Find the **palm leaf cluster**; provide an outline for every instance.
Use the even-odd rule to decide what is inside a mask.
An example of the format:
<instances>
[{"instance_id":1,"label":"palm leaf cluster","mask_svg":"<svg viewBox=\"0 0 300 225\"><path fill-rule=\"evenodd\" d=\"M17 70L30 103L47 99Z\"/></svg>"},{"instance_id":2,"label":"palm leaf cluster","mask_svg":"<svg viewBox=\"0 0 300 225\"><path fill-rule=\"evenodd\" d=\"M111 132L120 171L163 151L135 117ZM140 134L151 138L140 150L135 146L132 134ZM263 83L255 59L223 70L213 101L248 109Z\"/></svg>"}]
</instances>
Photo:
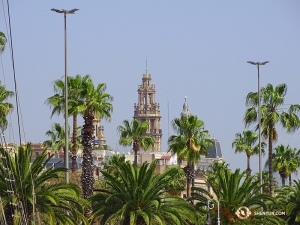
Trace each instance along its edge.
<instances>
[{"instance_id":1,"label":"palm leaf cluster","mask_svg":"<svg viewBox=\"0 0 300 225\"><path fill-rule=\"evenodd\" d=\"M284 186L280 189L276 191L277 195L276 197L278 202L283 209L285 210L286 214L285 220L287 221L287 224L292 225L299 225L300 223L300 181L298 180L299 181L294 181L293 187L289 186Z\"/></svg>"},{"instance_id":2,"label":"palm leaf cluster","mask_svg":"<svg viewBox=\"0 0 300 225\"><path fill-rule=\"evenodd\" d=\"M152 162L151 164L145 163L136 168L132 166L130 162L124 162L119 164L114 165L117 174L112 174L105 171L102 171L107 187L104 189L98 189L94 195L91 198L93 210L92 219L101 218L100 224L114 224L131 225L135 224L142 225L153 225L158 224L163 225L168 224L172 225L177 224L187 224L195 221L195 212L192 206L188 204L185 200L179 197L170 195L165 187L168 183L172 181L172 175L177 169L171 169L161 174L154 174L156 167L156 163Z\"/></svg>"},{"instance_id":3,"label":"palm leaf cluster","mask_svg":"<svg viewBox=\"0 0 300 225\"><path fill-rule=\"evenodd\" d=\"M0 161L0 194L4 208L4 214L8 225L13 225L17 221L21 224L30 224L33 220L40 224L42 220L46 219L48 224L56 225L57 223L66 224L78 224L82 221L86 221L83 215L83 208L87 203L80 198L80 188L74 184L67 184L59 182L62 175L68 169L64 168L53 168L55 167L45 168L51 157L47 158L46 150L41 154L32 162L31 161L33 151L30 145L19 147L17 153L10 155L6 149L0 147L0 152L1 156ZM69 216L65 213L68 212Z\"/></svg>"},{"instance_id":4,"label":"palm leaf cluster","mask_svg":"<svg viewBox=\"0 0 300 225\"><path fill-rule=\"evenodd\" d=\"M8 98L15 96L13 95L15 94L11 91L7 90L6 89L5 85L2 85L0 81L0 128L2 132L7 128L8 121L7 123L7 118L6 118L10 111L13 110L14 107L12 103L6 102Z\"/></svg>"},{"instance_id":5,"label":"palm leaf cluster","mask_svg":"<svg viewBox=\"0 0 300 225\"><path fill-rule=\"evenodd\" d=\"M300 163L299 165L300 157L299 159L300 151L295 148L293 150L289 145L285 146L284 145L280 145L275 148L275 153L273 153L272 160L274 171L278 171L281 177L282 181L282 185L285 185L285 182L288 177L290 178L290 183L291 181L291 177L290 177L292 173L297 173L297 168L298 170ZM269 162L270 161L267 161L267 166Z\"/></svg>"},{"instance_id":6,"label":"palm leaf cluster","mask_svg":"<svg viewBox=\"0 0 300 225\"><path fill-rule=\"evenodd\" d=\"M4 51L7 40L7 39L4 33L0 31L0 54Z\"/></svg>"},{"instance_id":7,"label":"palm leaf cluster","mask_svg":"<svg viewBox=\"0 0 300 225\"><path fill-rule=\"evenodd\" d=\"M132 145L134 153L134 165L136 168L137 164L137 154L140 150L141 149L146 150L151 147L152 147L153 149L155 140L152 136L147 136L146 133L149 127L149 122L145 121L141 122L136 119L135 119L131 122L127 121L129 120L124 120L123 122L123 126L118 126L117 130L120 134L119 144L125 146L130 146Z\"/></svg>"}]
</instances>

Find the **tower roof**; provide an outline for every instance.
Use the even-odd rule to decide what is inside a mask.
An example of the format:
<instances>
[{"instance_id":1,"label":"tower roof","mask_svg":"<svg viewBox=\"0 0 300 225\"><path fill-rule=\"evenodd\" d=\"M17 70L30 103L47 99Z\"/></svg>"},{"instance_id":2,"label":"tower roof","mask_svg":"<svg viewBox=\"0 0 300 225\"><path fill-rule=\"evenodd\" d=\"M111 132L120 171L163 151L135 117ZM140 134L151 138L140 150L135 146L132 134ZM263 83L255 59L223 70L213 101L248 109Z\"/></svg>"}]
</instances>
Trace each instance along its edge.
<instances>
[{"instance_id":1,"label":"tower roof","mask_svg":"<svg viewBox=\"0 0 300 225\"><path fill-rule=\"evenodd\" d=\"M191 114L189 110L188 103L187 102L187 98L185 95L185 101L183 105L183 110L182 108L181 116L185 115L188 116Z\"/></svg>"}]
</instances>

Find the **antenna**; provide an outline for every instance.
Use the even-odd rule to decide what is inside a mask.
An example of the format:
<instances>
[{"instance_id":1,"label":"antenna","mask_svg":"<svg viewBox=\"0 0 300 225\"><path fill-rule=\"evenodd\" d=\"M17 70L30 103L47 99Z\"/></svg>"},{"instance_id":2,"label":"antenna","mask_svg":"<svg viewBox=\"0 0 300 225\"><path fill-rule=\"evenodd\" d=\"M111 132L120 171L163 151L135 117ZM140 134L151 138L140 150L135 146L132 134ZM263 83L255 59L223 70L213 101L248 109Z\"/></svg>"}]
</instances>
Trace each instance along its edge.
<instances>
[{"instance_id":1,"label":"antenna","mask_svg":"<svg viewBox=\"0 0 300 225\"><path fill-rule=\"evenodd\" d=\"M167 93L167 102L168 116L168 140L170 136L169 133L169 123L170 125L169 116L169 105L168 92Z\"/></svg>"}]
</instances>

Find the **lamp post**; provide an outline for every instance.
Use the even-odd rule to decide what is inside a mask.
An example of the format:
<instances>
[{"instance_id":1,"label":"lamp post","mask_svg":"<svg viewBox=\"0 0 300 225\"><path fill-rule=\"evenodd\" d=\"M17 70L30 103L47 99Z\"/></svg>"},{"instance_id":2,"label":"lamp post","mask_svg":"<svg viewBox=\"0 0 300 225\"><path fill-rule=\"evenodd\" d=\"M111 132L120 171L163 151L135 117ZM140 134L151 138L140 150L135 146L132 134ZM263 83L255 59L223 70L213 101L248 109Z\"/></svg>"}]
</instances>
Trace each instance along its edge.
<instances>
[{"instance_id":1,"label":"lamp post","mask_svg":"<svg viewBox=\"0 0 300 225\"><path fill-rule=\"evenodd\" d=\"M69 14L75 14L75 12L79 9L66 10L64 9L60 10L53 8L50 10L54 12L64 14L64 42L65 62L65 94L65 140L64 159L64 161L65 167L69 169L69 164L68 145L68 92L67 73L67 38L66 19L66 15ZM66 171L65 176L66 183L69 183L69 173L70 172Z\"/></svg>"},{"instance_id":2,"label":"lamp post","mask_svg":"<svg viewBox=\"0 0 300 225\"><path fill-rule=\"evenodd\" d=\"M209 210L213 209L214 207L214 202L213 204L212 200L207 200L207 206ZM220 225L220 213L219 206L219 202L218 200L214 200L217 201L218 213L217 221L217 225ZM210 214L208 212L207 221L206 219L206 224L207 224L209 225L211 222Z\"/></svg>"},{"instance_id":3,"label":"lamp post","mask_svg":"<svg viewBox=\"0 0 300 225\"><path fill-rule=\"evenodd\" d=\"M269 63L269 61L261 62L257 62L247 61L247 63L257 66L258 76L258 117L259 139L259 172L260 188L260 194L264 193L263 192L262 183L262 174L261 157L262 159L261 152L261 121L260 104L260 77L259 70L260 66L264 65L268 63Z\"/></svg>"}]
</instances>

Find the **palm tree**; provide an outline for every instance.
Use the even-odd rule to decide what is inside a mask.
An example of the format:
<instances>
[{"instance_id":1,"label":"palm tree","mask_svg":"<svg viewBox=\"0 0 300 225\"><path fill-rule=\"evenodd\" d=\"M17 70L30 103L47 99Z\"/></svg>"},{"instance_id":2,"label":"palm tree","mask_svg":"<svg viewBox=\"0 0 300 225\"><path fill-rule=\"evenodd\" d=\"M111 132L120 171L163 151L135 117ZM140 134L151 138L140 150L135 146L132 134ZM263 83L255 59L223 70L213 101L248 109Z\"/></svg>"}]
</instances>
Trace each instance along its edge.
<instances>
[{"instance_id":1,"label":"palm tree","mask_svg":"<svg viewBox=\"0 0 300 225\"><path fill-rule=\"evenodd\" d=\"M138 166L137 165L137 154L140 150L141 149L146 150L150 147L154 148L155 139L151 136L146 136L146 132L147 132L149 126L149 122L145 121L141 123L136 119L135 119L131 122L127 121L129 120L124 120L123 122L123 126L119 126L118 125L117 130L120 134L119 144L125 146L133 146L134 156L134 167Z\"/></svg>"},{"instance_id":2,"label":"palm tree","mask_svg":"<svg viewBox=\"0 0 300 225\"><path fill-rule=\"evenodd\" d=\"M289 186L292 186L292 181L291 174L294 173L297 175L298 173L298 169L300 166L300 149L299 149L293 148L295 149L290 149L289 155L290 161L288 161L287 166L289 173L287 174L289 178Z\"/></svg>"},{"instance_id":3,"label":"palm tree","mask_svg":"<svg viewBox=\"0 0 300 225\"><path fill-rule=\"evenodd\" d=\"M80 111L80 101L79 101L82 85L85 81L90 79L89 75L82 77L79 74L74 77L67 77L68 83L68 115L72 115L73 119L72 145L72 150L70 155L72 162L72 171L76 171L76 163L78 146L77 135L77 116ZM54 90L55 94L47 99L45 103L54 109L52 109L51 117L56 114L59 115L64 112L65 108L65 99L64 95L65 87L64 79L54 80Z\"/></svg>"},{"instance_id":4,"label":"palm tree","mask_svg":"<svg viewBox=\"0 0 300 225\"><path fill-rule=\"evenodd\" d=\"M4 51L7 40L5 34L4 33L0 31L0 54Z\"/></svg>"},{"instance_id":5,"label":"palm tree","mask_svg":"<svg viewBox=\"0 0 300 225\"><path fill-rule=\"evenodd\" d=\"M53 155L49 159L46 151L42 152L34 161L31 161L33 151L30 145L19 147L16 154L11 155L4 148L0 148L0 165L0 194L4 210L4 214L8 225L19 224L32 224L31 221L37 221L37 224L41 224L41 218L47 218L47 224L56 225L57 223L62 224L72 224L76 225L85 220L83 214L83 207L88 203L80 197L80 187L74 184L67 184L60 182L62 174L68 169L54 166L46 168L47 164ZM64 212L68 211L69 215Z\"/></svg>"},{"instance_id":6,"label":"palm tree","mask_svg":"<svg viewBox=\"0 0 300 225\"><path fill-rule=\"evenodd\" d=\"M149 166L149 162L135 168L129 161L126 162L119 163L112 165L118 174L112 174L106 171L102 171L107 188L95 190L97 193L90 197L93 209L93 213L90 219L93 221L100 217L100 224L104 225L109 224L117 224L128 225L132 224L143 225L177 225L193 223L196 221L195 214L195 209L183 199L177 196L171 196L165 186L173 180L172 176L177 173L176 167L168 170L161 174L155 174L156 164L154 160Z\"/></svg>"},{"instance_id":7,"label":"palm tree","mask_svg":"<svg viewBox=\"0 0 300 225\"><path fill-rule=\"evenodd\" d=\"M287 186L283 186L280 190L276 191L277 196L276 197L276 198L278 202L286 212L286 215L285 219L288 225L299 225L300 223L300 203L299 205L300 199L300 183L299 179L297 182L295 179L293 187Z\"/></svg>"},{"instance_id":8,"label":"palm tree","mask_svg":"<svg viewBox=\"0 0 300 225\"><path fill-rule=\"evenodd\" d=\"M92 149L94 141L94 132L93 121L95 117L102 118L110 119L113 108L111 102L113 99L113 97L105 92L107 86L102 82L95 87L91 79L86 79L81 85L80 98L78 104L79 114L83 115L84 123L81 133L82 135L83 155L82 168L82 173L81 177L83 197L86 199L93 194L94 177L93 174L93 164Z\"/></svg>"},{"instance_id":9,"label":"palm tree","mask_svg":"<svg viewBox=\"0 0 300 225\"><path fill-rule=\"evenodd\" d=\"M66 145L65 140L65 131L63 126L62 126L58 123L54 123L51 130L49 130L44 134L51 138L50 139L43 142L43 146L46 148L49 148L56 152L60 151L65 148ZM70 136L70 128L69 126L68 132L68 136ZM70 143L68 140L68 145L70 148Z\"/></svg>"},{"instance_id":10,"label":"palm tree","mask_svg":"<svg viewBox=\"0 0 300 225\"><path fill-rule=\"evenodd\" d=\"M177 135L173 135L169 137L168 141L169 147L169 151L173 154L177 154L178 160L187 159L187 165L184 169L187 179L187 197L190 197L191 189L191 181L193 180L195 172L194 169L194 165L199 159L201 155L207 155L207 148L213 144L212 140L209 137L209 132L203 129L204 125L203 121L199 120L197 116L193 115L187 116L183 115L179 118L175 118L172 122L173 129L179 134Z\"/></svg>"},{"instance_id":11,"label":"palm tree","mask_svg":"<svg viewBox=\"0 0 300 225\"><path fill-rule=\"evenodd\" d=\"M296 104L291 104L287 111L283 109L285 97L287 92L287 88L286 84L280 84L274 88L272 84L267 84L267 86L261 88L261 101L262 103L260 109L261 114L262 136L266 139L268 139L268 158L270 162L269 167L270 194L273 196L274 195L273 174L273 165L271 159L272 159L273 151L272 153L273 144L277 139L278 135L276 129L276 125L279 124L289 133L294 132L298 128L300 124L298 115L297 115L300 109L300 105ZM244 120L246 127L253 123L257 123L258 114L257 110L258 104L258 92L250 92L246 98L246 105L248 108L245 113ZM255 128L258 129L258 124Z\"/></svg>"},{"instance_id":12,"label":"palm tree","mask_svg":"<svg viewBox=\"0 0 300 225\"><path fill-rule=\"evenodd\" d=\"M8 114L14 107L12 103L6 102L9 97L13 97L14 95L15 94L11 91L5 89L7 88L3 85L2 86L0 81L0 126L2 133L7 127L7 118L6 118Z\"/></svg>"},{"instance_id":13,"label":"palm tree","mask_svg":"<svg viewBox=\"0 0 300 225\"><path fill-rule=\"evenodd\" d=\"M280 145L275 148L275 153L273 153L273 156L272 161L274 170L279 172L280 175L282 180L282 185L285 185L285 182L286 178L290 176L292 172L297 171L297 170L299 166L299 151L295 149L292 149L289 145L285 146L284 145Z\"/></svg>"},{"instance_id":14,"label":"palm tree","mask_svg":"<svg viewBox=\"0 0 300 225\"><path fill-rule=\"evenodd\" d=\"M258 134L250 130L245 130L247 131L243 131L243 133L236 133L235 138L235 139L232 144L232 147L235 148L235 153L238 153L245 152L247 157L247 174L249 175L251 174L250 163L250 158L252 155L259 154L259 144L258 144L255 146L254 146L258 138ZM261 150L263 154L264 152L264 148L266 144L263 141L261 144Z\"/></svg>"},{"instance_id":15,"label":"palm tree","mask_svg":"<svg viewBox=\"0 0 300 225\"><path fill-rule=\"evenodd\" d=\"M194 187L195 192L192 193L192 197L190 199L196 202L195 206L197 211L208 212L206 207L207 205L207 200L212 200L217 207L217 201L219 202L219 208L220 212L221 224L232 225L239 225L261 224L263 219L263 225L274 224L283 224L283 221L278 217L269 215L265 217L260 215L251 214L248 218L240 219L236 213L237 213L240 207L246 207L251 211L261 211L261 209L266 210L270 203L274 204L276 202L274 198L267 194L260 194L260 181L253 176L246 176L246 171L242 172L238 169L233 172L229 169L224 168L220 171L216 170L213 177L208 176L206 180L207 183L211 188L214 194L210 194L206 189L199 187ZM210 212L214 221L216 221L217 213L217 208L215 206Z\"/></svg>"}]
</instances>

